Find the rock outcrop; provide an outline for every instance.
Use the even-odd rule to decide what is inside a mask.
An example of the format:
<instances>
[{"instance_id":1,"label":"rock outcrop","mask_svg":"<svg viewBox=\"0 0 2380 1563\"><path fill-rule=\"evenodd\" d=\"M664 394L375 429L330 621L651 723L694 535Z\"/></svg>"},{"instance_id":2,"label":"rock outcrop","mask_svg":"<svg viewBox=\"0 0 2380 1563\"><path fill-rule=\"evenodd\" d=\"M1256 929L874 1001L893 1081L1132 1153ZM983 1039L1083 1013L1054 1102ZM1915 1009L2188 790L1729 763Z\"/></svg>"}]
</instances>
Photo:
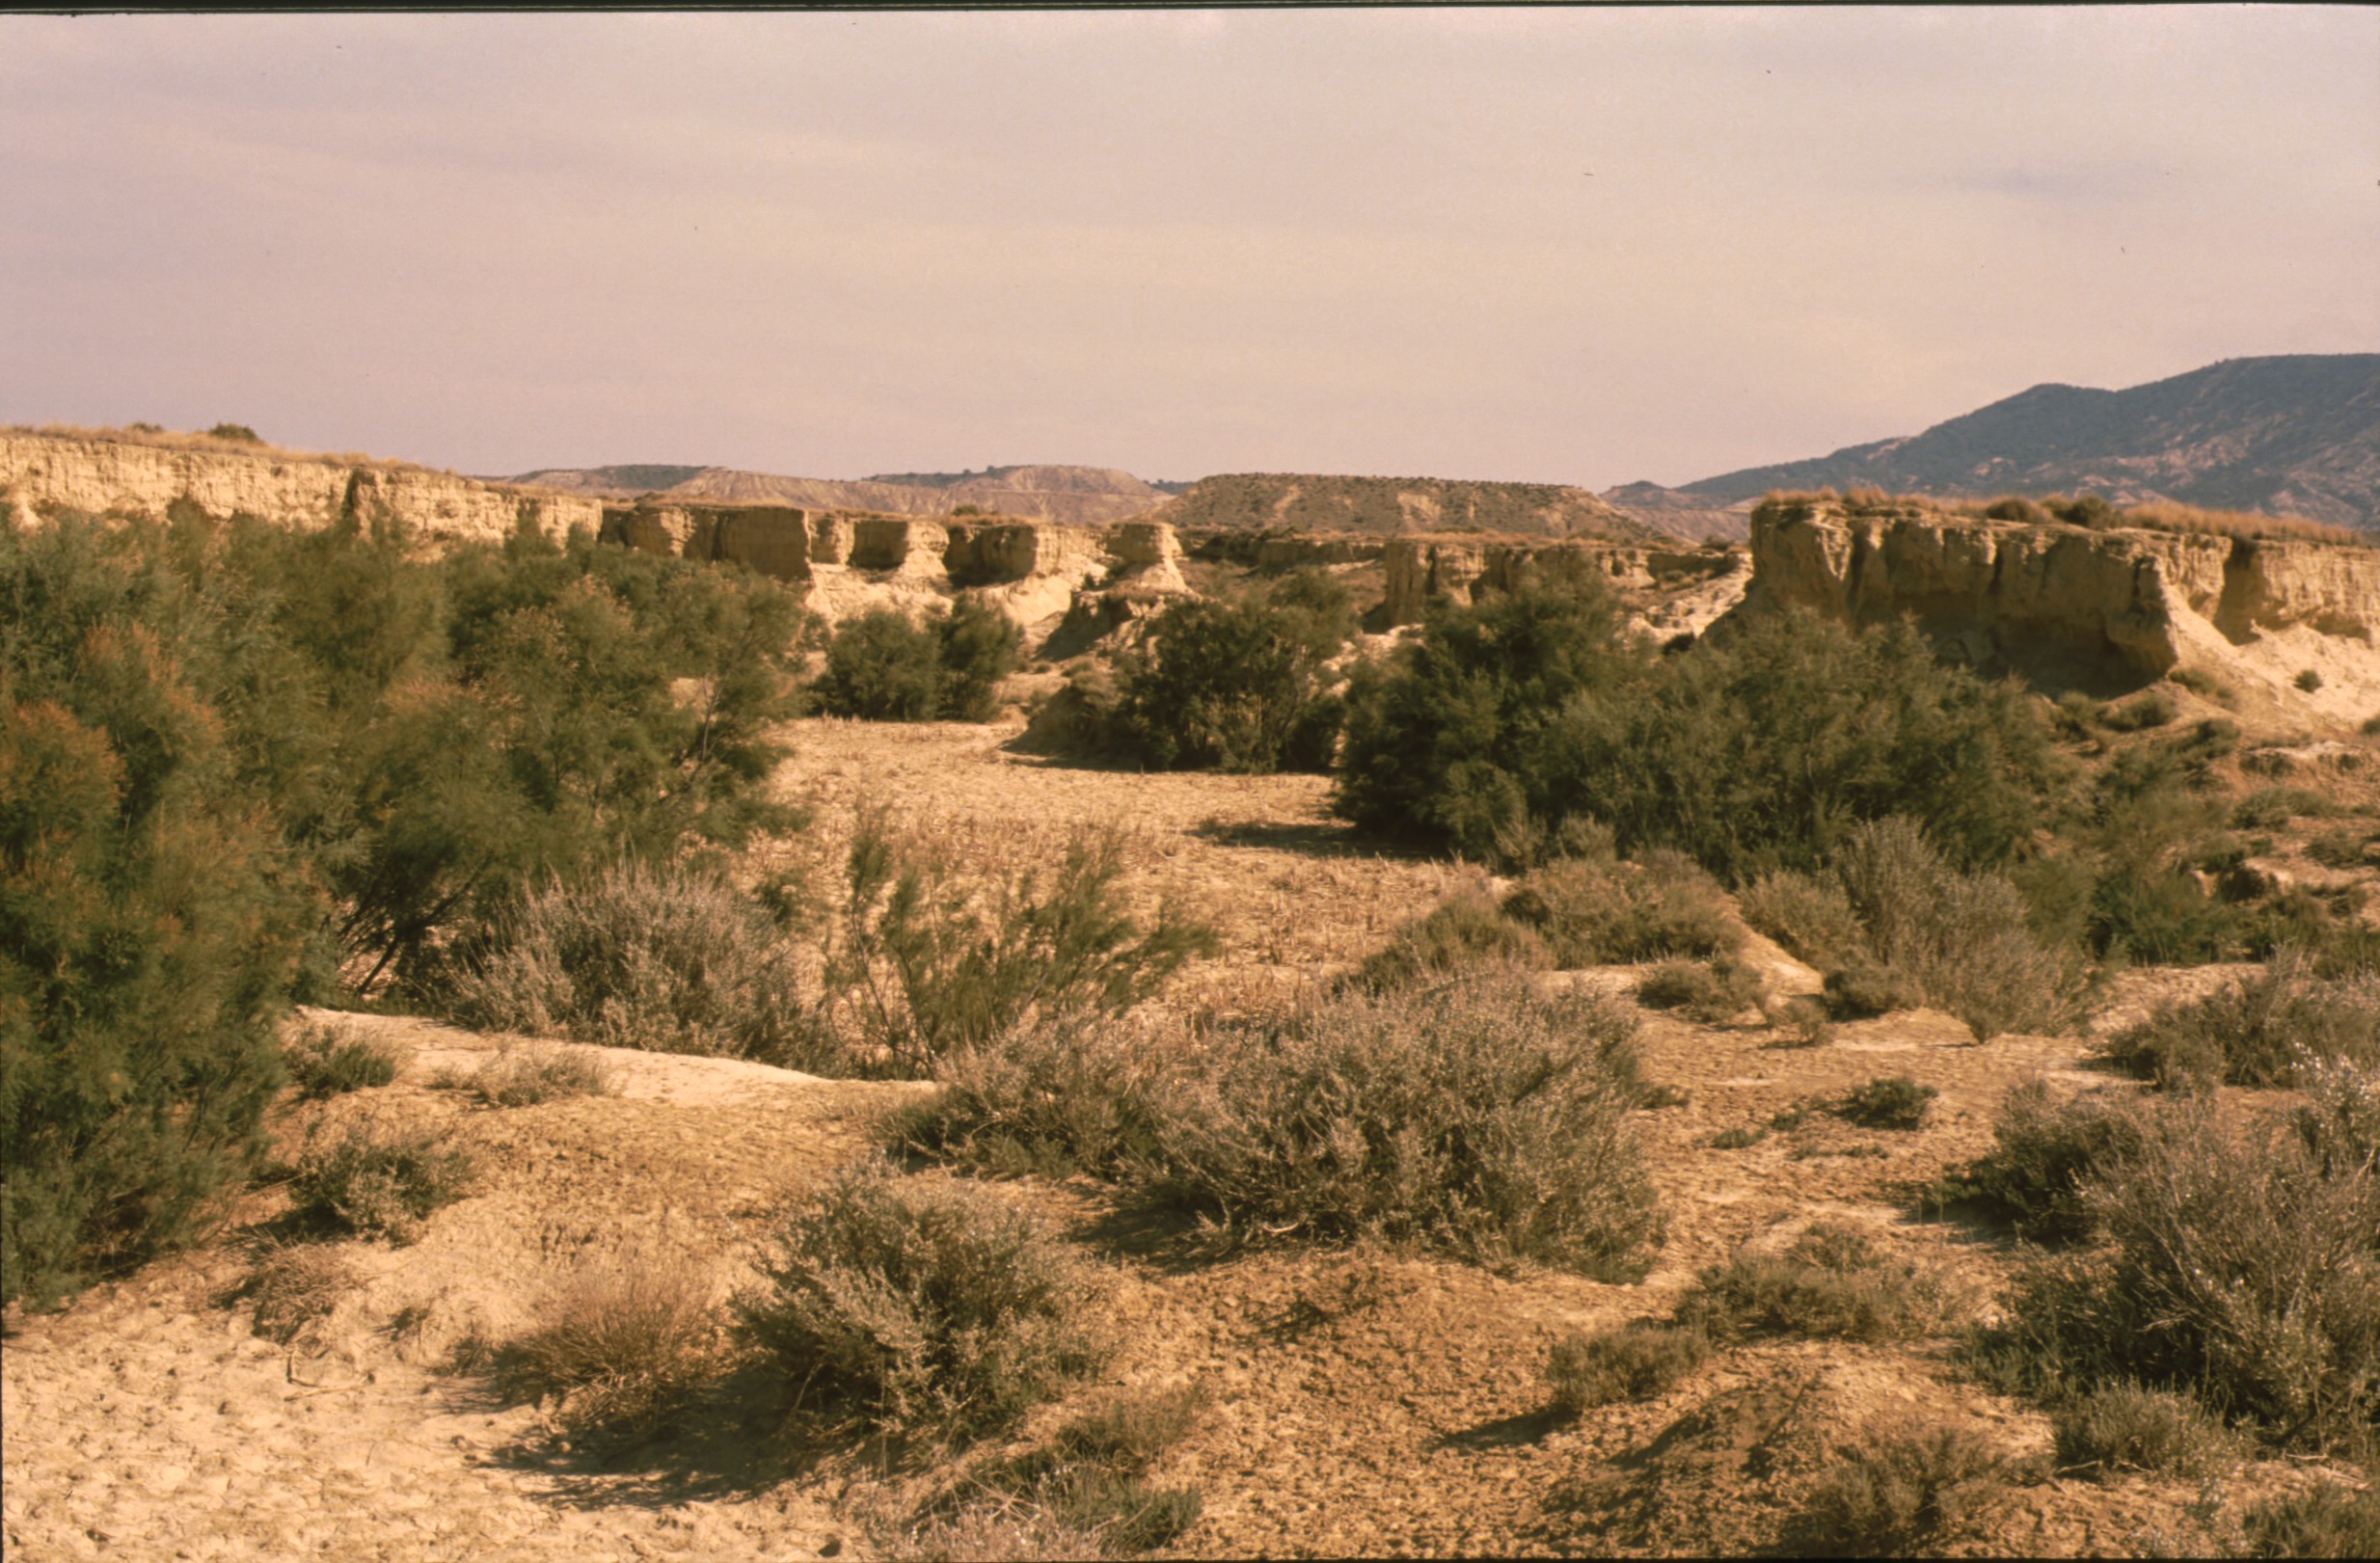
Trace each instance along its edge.
<instances>
[{"instance_id":1,"label":"rock outcrop","mask_svg":"<svg viewBox=\"0 0 2380 1563\"><path fill-rule=\"evenodd\" d=\"M1994 522L1912 501L1779 498L1754 509L1751 533L1752 576L1741 614L1796 606L1862 626L1910 615L1945 652L1979 667L2104 672L2119 682L2146 682L2188 666L2231 683L2278 692L2312 671L2342 717L2380 697L2380 550L2343 543Z\"/></svg>"},{"instance_id":2,"label":"rock outcrop","mask_svg":"<svg viewBox=\"0 0 2380 1563\"><path fill-rule=\"evenodd\" d=\"M1156 602L1189 591L1179 572L1179 546L1170 526L1128 522L1103 530L1014 519L947 520L814 510L776 504L696 504L656 499L606 510L601 535L625 547L701 561L736 562L804 590L809 606L831 622L881 606L918 612L945 603L960 590L971 591L1032 633L1045 633L1081 608L1103 623L1109 617L1098 601L1110 594Z\"/></svg>"},{"instance_id":3,"label":"rock outcrop","mask_svg":"<svg viewBox=\"0 0 2380 1563\"><path fill-rule=\"evenodd\" d=\"M284 525L320 527L349 516L394 518L431 548L471 541L500 541L525 522L558 536L573 526L599 527L601 504L588 498L507 487L401 464L354 461L265 449L253 452L211 445L10 431L0 433L0 488L9 491L11 512L29 524L48 510L63 508L97 514L161 515L177 500L186 500L217 518L244 512Z\"/></svg>"}]
</instances>

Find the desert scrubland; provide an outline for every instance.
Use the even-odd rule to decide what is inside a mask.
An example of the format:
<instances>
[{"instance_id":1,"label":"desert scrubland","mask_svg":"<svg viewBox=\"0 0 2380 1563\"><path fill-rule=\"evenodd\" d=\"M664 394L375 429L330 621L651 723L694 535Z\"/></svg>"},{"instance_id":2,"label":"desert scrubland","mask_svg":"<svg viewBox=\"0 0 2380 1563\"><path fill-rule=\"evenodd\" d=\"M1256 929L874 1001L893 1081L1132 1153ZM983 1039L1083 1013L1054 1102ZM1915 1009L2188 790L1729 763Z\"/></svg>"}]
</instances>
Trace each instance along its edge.
<instances>
[{"instance_id":1,"label":"desert scrubland","mask_svg":"<svg viewBox=\"0 0 2380 1563\"><path fill-rule=\"evenodd\" d=\"M448 495L444 533L404 509L415 488L284 472L287 514L251 454L27 433L0 550L0 822L9 1127L3 1529L13 1557L626 1557L1828 1553L2339 1555L2374 1550L2380 1436L2379 554L2349 534L2177 507L1780 494L1752 510L1749 543L1460 532L1216 542L1165 523L841 513L768 499ZM202 457L237 466L160 497Z\"/></svg>"}]
</instances>

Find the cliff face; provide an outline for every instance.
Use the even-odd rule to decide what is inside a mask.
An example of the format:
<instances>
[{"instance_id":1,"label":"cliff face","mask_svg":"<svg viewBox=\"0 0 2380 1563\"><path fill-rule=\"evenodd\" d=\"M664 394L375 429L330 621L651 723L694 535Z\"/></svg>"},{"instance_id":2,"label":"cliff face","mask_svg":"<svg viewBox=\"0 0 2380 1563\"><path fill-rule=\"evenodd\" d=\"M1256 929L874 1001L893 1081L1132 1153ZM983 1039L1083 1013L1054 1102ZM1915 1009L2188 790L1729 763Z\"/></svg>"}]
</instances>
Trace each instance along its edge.
<instances>
[{"instance_id":1,"label":"cliff face","mask_svg":"<svg viewBox=\"0 0 2380 1563\"><path fill-rule=\"evenodd\" d=\"M775 504L696 504L650 499L632 506L613 506L605 513L602 536L629 548L703 561L730 561L804 589L811 609L833 621L883 606L913 611L944 604L959 590L971 590L1029 631L1046 633L1089 597L1116 590L1157 599L1187 591L1178 570L1179 547L1170 526L1127 522L1102 531L1043 522L943 520L824 511Z\"/></svg>"},{"instance_id":2,"label":"cliff face","mask_svg":"<svg viewBox=\"0 0 2380 1563\"><path fill-rule=\"evenodd\" d=\"M2345 698L2349 691L2380 690L2380 652L2372 638L2380 614L2380 550L2328 543L1988 522L1914 504L1853 505L1826 499L1765 502L1751 517L1752 578L1742 612L1799 606L1850 623L1875 624L1910 614L1937 642L1974 663L2022 667L2048 656L2150 680L2187 664L2237 683L2286 686L2311 667Z\"/></svg>"},{"instance_id":3,"label":"cliff face","mask_svg":"<svg viewBox=\"0 0 2380 1563\"><path fill-rule=\"evenodd\" d=\"M1390 536L1469 531L1485 536L1592 538L1655 546L1675 540L1675 534L1635 520L1587 491L1560 485L1306 474L1245 473L1204 477L1158 510L1158 518L1183 528Z\"/></svg>"},{"instance_id":4,"label":"cliff face","mask_svg":"<svg viewBox=\"0 0 2380 1563\"><path fill-rule=\"evenodd\" d=\"M12 511L36 522L45 508L62 507L95 513L161 515L176 500L187 499L218 518L243 512L291 526L324 526L345 515L389 513L432 547L466 541L501 541L523 518L557 536L575 525L596 529L603 520L600 503L588 498L508 488L427 470L386 464L357 464L267 451L244 452L13 432L0 434L0 487L10 491Z\"/></svg>"}]
</instances>

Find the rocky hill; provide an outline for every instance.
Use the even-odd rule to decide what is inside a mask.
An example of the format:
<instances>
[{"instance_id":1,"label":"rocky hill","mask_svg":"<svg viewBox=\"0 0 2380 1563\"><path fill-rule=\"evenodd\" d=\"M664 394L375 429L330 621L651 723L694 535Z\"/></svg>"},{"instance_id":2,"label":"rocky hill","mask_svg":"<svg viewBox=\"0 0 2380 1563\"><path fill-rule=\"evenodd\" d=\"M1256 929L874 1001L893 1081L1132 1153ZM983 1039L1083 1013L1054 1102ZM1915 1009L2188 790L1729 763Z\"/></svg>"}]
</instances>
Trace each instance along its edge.
<instances>
[{"instance_id":1,"label":"rocky hill","mask_svg":"<svg viewBox=\"0 0 2380 1563\"><path fill-rule=\"evenodd\" d=\"M1630 516L1586 490L1556 485L1416 478L1272 473L1220 474L1202 479L1159 510L1160 518L1182 529L1244 529L1384 535L1463 532L1517 536L1588 537L1636 542L1671 541L1676 534Z\"/></svg>"},{"instance_id":2,"label":"rocky hill","mask_svg":"<svg viewBox=\"0 0 2380 1563\"><path fill-rule=\"evenodd\" d=\"M1725 508L1771 491L1870 488L1947 498L2088 491L2126 504L2167 499L2199 506L2298 515L2337 525L2380 528L2380 354L2242 358L2121 391L2044 384L1912 436L1845 448L1826 457L1744 470L1668 490L1680 504Z\"/></svg>"},{"instance_id":3,"label":"rocky hill","mask_svg":"<svg viewBox=\"0 0 2380 1563\"><path fill-rule=\"evenodd\" d=\"M983 472L886 474L860 480L821 479L723 468L648 465L542 470L508 480L620 499L651 496L673 501L760 503L899 515L948 516L961 509L1079 525L1100 525L1138 516L1165 499L1164 494L1124 472L1056 464L987 468Z\"/></svg>"}]
</instances>

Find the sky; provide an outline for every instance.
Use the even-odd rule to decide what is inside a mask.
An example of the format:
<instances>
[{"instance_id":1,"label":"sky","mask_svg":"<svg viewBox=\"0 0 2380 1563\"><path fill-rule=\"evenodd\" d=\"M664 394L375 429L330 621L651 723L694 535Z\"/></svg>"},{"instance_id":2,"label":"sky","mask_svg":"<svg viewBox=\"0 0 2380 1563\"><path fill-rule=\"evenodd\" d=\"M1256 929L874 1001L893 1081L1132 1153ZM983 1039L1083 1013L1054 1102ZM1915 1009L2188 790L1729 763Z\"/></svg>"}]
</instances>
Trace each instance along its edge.
<instances>
[{"instance_id":1,"label":"sky","mask_svg":"<svg viewBox=\"0 0 2380 1563\"><path fill-rule=\"evenodd\" d=\"M825 477L1032 462L1116 466L1151 479L1264 470L1610 484L1692 479L1909 433L2044 381L2121 389L2237 356L2380 350L2380 9L2242 6L780 13L0 17L0 423L244 422L285 446L375 452L482 474L622 462L708 464Z\"/></svg>"}]
</instances>

